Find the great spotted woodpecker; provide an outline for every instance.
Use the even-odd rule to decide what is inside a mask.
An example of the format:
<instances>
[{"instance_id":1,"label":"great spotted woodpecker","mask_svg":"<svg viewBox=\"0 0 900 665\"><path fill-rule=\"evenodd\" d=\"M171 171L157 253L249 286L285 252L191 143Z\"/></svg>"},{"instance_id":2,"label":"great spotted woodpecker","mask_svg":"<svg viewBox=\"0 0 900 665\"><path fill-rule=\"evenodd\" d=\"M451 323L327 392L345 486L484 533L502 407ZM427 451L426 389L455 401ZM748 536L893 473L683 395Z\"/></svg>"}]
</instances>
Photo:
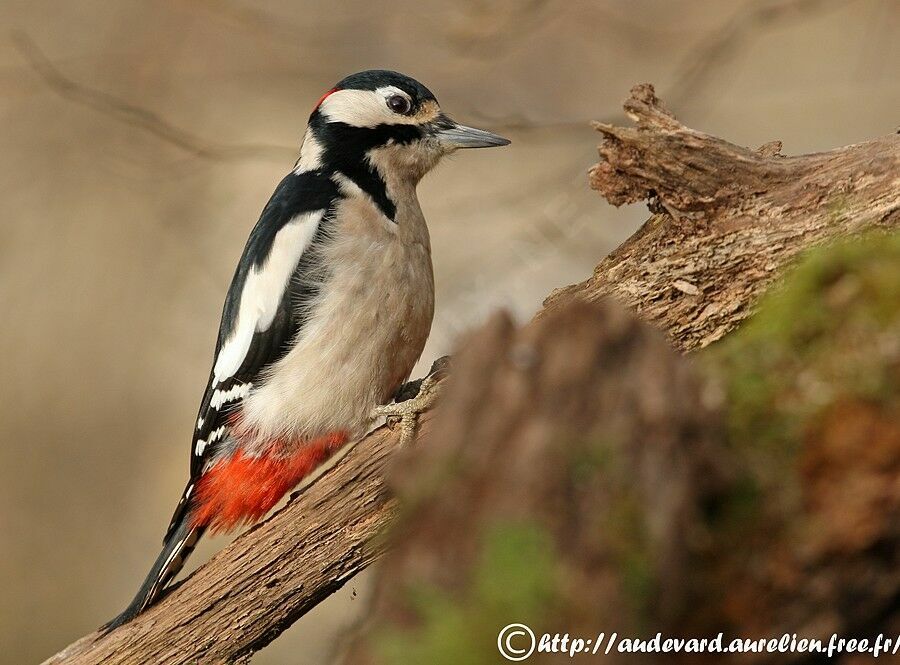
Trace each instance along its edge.
<instances>
[{"instance_id":1,"label":"great spotted woodpecker","mask_svg":"<svg viewBox=\"0 0 900 665\"><path fill-rule=\"evenodd\" d=\"M128 621L151 604L180 569L203 533L227 531L259 519L293 487L347 441L364 433L378 407L390 401L412 370L423 349L432 322L434 293L429 234L416 194L416 184L446 154L457 149L507 145L509 141L494 134L455 123L442 112L434 95L420 83L394 71L373 70L350 75L322 96L312 111L295 168L280 182L251 233L226 296L213 363L193 435L189 479L165 536L163 547L143 585L127 609L106 625L107 630Z\"/></svg>"}]
</instances>

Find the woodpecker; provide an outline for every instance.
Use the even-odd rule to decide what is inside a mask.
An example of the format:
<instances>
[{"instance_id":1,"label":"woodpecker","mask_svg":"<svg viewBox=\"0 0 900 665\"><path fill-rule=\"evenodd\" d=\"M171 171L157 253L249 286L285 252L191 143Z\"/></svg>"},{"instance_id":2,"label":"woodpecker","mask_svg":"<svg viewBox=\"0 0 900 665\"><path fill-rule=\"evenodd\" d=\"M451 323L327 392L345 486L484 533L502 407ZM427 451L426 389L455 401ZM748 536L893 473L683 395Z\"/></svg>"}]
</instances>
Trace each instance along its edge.
<instances>
[{"instance_id":1,"label":"woodpecker","mask_svg":"<svg viewBox=\"0 0 900 665\"><path fill-rule=\"evenodd\" d=\"M458 149L507 145L507 138L456 123L443 113L434 95L418 81L396 72L372 69L346 77L320 98L310 116L295 167L280 182L251 232L226 296L211 370L192 437L189 478L164 538L163 548L130 606L104 627L108 630L127 622L151 604L180 570L204 531L225 532L257 520L344 443L364 434L374 415L390 415L390 403L422 353L433 319L434 289L429 232L415 192L418 182L443 156ZM406 417L408 404L396 412Z\"/></svg>"}]
</instances>

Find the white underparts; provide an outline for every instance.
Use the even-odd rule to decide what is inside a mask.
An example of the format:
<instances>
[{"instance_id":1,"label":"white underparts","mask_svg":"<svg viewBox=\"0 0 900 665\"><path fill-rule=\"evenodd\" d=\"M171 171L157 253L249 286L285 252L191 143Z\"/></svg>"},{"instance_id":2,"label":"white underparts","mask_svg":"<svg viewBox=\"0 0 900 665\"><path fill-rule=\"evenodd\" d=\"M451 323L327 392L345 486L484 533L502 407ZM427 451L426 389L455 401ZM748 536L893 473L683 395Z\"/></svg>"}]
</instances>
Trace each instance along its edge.
<instances>
[{"instance_id":1,"label":"white underparts","mask_svg":"<svg viewBox=\"0 0 900 665\"><path fill-rule=\"evenodd\" d=\"M308 318L286 355L268 367L241 405L242 428L253 432L261 443L276 437L305 438L333 431L347 431L352 437L363 433L373 407L390 399L418 359L428 334L433 312L433 283L427 231L412 184L397 190L397 225L391 224L369 196L341 173L334 176L344 195L336 207L328 241L321 249L321 261L330 269L308 310Z\"/></svg>"}]
</instances>

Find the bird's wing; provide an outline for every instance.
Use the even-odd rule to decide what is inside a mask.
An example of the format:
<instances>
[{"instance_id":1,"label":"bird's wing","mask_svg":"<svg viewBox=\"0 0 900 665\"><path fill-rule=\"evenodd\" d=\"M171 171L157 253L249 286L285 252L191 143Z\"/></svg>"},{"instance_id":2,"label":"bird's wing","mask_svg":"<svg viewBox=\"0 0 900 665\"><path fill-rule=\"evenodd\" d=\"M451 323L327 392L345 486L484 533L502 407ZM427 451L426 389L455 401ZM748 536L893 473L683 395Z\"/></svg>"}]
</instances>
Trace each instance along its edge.
<instances>
[{"instance_id":1,"label":"bird's wing","mask_svg":"<svg viewBox=\"0 0 900 665\"><path fill-rule=\"evenodd\" d=\"M314 247L323 236L338 196L336 186L328 177L317 172L292 173L283 179L263 211L249 238L227 294L218 336L214 362L200 408L192 441L190 478L170 524L169 533L178 525L187 507L194 485L204 471L204 466L228 434L230 413L234 413L265 369L284 356L305 320L303 303L314 296L317 280L305 278L305 274L321 270L316 260Z\"/></svg>"}]
</instances>

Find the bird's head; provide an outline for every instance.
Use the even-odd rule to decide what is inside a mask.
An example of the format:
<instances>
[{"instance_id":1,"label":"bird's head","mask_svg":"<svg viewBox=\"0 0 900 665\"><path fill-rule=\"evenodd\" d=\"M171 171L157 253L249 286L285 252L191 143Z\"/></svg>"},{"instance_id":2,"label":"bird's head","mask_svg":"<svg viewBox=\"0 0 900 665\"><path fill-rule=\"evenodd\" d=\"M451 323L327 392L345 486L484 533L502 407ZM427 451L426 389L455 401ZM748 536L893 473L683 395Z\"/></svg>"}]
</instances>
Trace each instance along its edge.
<instances>
[{"instance_id":1,"label":"bird's head","mask_svg":"<svg viewBox=\"0 0 900 665\"><path fill-rule=\"evenodd\" d=\"M418 81L397 72L382 70L370 70L348 76L321 97L312 113L302 149L299 166L306 170L327 165L341 171L363 162L382 171L387 170L416 182L438 163L441 157L458 149L508 145L509 140L492 133L458 124L443 113L434 95Z\"/></svg>"}]
</instances>

